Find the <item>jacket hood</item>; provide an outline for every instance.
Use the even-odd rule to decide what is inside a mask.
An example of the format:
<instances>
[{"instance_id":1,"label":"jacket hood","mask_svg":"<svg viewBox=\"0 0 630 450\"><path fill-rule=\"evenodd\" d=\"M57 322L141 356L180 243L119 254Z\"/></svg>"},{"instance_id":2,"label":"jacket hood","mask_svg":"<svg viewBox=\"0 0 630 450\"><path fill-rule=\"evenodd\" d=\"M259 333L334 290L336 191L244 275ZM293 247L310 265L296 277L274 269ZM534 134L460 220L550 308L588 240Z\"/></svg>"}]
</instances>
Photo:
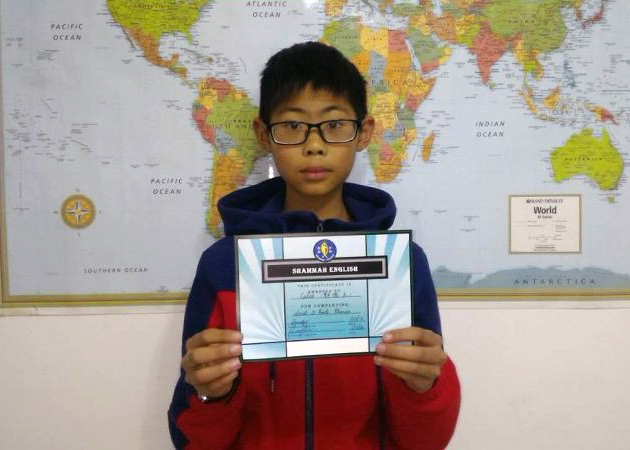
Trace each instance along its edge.
<instances>
[{"instance_id":1,"label":"jacket hood","mask_svg":"<svg viewBox=\"0 0 630 450\"><path fill-rule=\"evenodd\" d=\"M349 222L338 219L328 219L321 222L314 213L306 211L283 212L284 201L286 189L284 180L279 176L252 186L240 189L225 196L218 201L218 209L223 220L225 235L230 236L244 234L253 234L324 231L341 232L347 231L386 230L392 225L396 212L394 200L388 193L379 189L352 183L343 183L343 201L353 221Z\"/></svg>"}]
</instances>

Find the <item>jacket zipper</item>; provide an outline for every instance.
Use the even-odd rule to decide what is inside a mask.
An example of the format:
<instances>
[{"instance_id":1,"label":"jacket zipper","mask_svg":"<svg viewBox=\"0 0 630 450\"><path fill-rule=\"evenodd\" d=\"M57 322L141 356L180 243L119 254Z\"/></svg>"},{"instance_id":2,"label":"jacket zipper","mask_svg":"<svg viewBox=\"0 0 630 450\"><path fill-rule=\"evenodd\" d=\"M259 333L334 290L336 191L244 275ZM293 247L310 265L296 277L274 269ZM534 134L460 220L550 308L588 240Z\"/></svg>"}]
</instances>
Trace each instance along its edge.
<instances>
[{"instance_id":1,"label":"jacket zipper","mask_svg":"<svg viewBox=\"0 0 630 450\"><path fill-rule=\"evenodd\" d=\"M308 358L305 362L305 450L314 450L314 434L313 423L314 409L313 386L313 359ZM324 227L323 221L318 220L317 227L317 232L322 232Z\"/></svg>"},{"instance_id":2,"label":"jacket zipper","mask_svg":"<svg viewBox=\"0 0 630 450\"><path fill-rule=\"evenodd\" d=\"M270 388L270 392L273 393L275 392L275 388L276 370L275 361L271 361L269 365L269 374Z\"/></svg>"},{"instance_id":3,"label":"jacket zipper","mask_svg":"<svg viewBox=\"0 0 630 450\"><path fill-rule=\"evenodd\" d=\"M305 414L305 450L313 450L314 446L313 421L314 406L313 389L313 359L308 358L305 362L305 405L306 409Z\"/></svg>"},{"instance_id":4,"label":"jacket zipper","mask_svg":"<svg viewBox=\"0 0 630 450\"><path fill-rule=\"evenodd\" d=\"M385 409L383 388L382 381L382 375L380 366L376 366L377 394L378 392L378 407L379 429L379 450L385 450L386 446L386 422Z\"/></svg>"}]
</instances>

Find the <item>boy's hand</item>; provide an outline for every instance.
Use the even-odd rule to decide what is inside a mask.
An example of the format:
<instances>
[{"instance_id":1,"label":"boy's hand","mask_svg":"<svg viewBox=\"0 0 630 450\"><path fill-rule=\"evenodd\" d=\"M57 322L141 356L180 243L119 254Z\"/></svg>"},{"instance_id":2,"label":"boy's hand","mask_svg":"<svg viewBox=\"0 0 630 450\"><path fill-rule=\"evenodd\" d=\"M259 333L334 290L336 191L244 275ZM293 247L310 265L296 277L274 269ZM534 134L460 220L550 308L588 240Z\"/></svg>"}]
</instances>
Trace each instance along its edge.
<instances>
[{"instance_id":1,"label":"boy's hand","mask_svg":"<svg viewBox=\"0 0 630 450\"><path fill-rule=\"evenodd\" d=\"M194 335L186 341L186 352L181 361L181 365L185 372L185 380L195 388L199 394L215 398L223 396L229 392L241 366L238 356L241 354L242 333L232 330L210 328Z\"/></svg>"},{"instance_id":2,"label":"boy's hand","mask_svg":"<svg viewBox=\"0 0 630 450\"><path fill-rule=\"evenodd\" d=\"M388 332L383 337L382 342L377 345L376 350L377 354L374 358L375 364L384 367L394 374L403 379L409 388L420 393L428 391L433 385L435 381L440 374L441 368L448 358L441 347L442 340L439 335L429 330L416 327L409 327ZM404 345L397 342L412 341L414 345Z\"/></svg>"}]
</instances>

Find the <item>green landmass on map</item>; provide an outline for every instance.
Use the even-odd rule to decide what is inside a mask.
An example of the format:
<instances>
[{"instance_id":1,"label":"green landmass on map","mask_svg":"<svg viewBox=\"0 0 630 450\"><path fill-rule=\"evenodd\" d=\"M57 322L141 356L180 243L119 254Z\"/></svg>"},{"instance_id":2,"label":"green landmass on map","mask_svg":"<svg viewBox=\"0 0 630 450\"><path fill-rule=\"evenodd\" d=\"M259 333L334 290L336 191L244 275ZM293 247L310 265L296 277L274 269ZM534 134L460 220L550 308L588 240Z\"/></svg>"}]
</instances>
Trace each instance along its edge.
<instances>
[{"instance_id":1,"label":"green landmass on map","mask_svg":"<svg viewBox=\"0 0 630 450\"><path fill-rule=\"evenodd\" d=\"M408 38L417 56L422 61L424 73L438 66L435 58L430 63L426 61L447 43L466 46L476 57L482 79L486 84L490 84L490 74L492 66L507 52L513 52L526 73L530 73L539 78L543 73L542 67L538 59L539 54L546 53L559 49L566 40L567 32L564 15L567 9L572 8L578 16L583 0L489 0L472 1L464 0L442 1L440 15L436 15L434 2L425 0L416 4L408 3L400 4L385 0L378 3L382 10L389 9L393 15L408 18Z\"/></svg>"},{"instance_id":2,"label":"green landmass on map","mask_svg":"<svg viewBox=\"0 0 630 450\"><path fill-rule=\"evenodd\" d=\"M489 3L483 10L483 15L487 18L491 31L505 38L510 38L520 35L524 41L524 45L527 50L534 50L543 53L558 49L565 39L567 30L561 10L572 2L564 0L544 0L540 1L522 0L502 0Z\"/></svg>"},{"instance_id":3,"label":"green landmass on map","mask_svg":"<svg viewBox=\"0 0 630 450\"><path fill-rule=\"evenodd\" d=\"M624 163L621 155L611 141L608 131L603 128L601 137L593 136L593 129L587 128L571 136L564 145L555 149L551 155L551 163L555 181L560 182L579 175L585 175L596 183L601 190L611 190L616 189L623 172Z\"/></svg>"},{"instance_id":4,"label":"green landmass on map","mask_svg":"<svg viewBox=\"0 0 630 450\"><path fill-rule=\"evenodd\" d=\"M185 35L188 40L192 41L190 30L194 24L198 21L201 8L216 0L107 0L107 7L115 21L121 26L131 40L142 49L144 56L149 62L168 69L182 77L186 77L186 69L178 64L179 54L174 54L168 59L161 57L159 49L159 41L163 34L180 33Z\"/></svg>"},{"instance_id":5,"label":"green landmass on map","mask_svg":"<svg viewBox=\"0 0 630 450\"><path fill-rule=\"evenodd\" d=\"M123 27L131 29L140 29L150 37L157 40L164 34L181 32L191 39L190 32L191 27L198 21L200 9L215 0L107 0L107 6L113 18Z\"/></svg>"},{"instance_id":6,"label":"green landmass on map","mask_svg":"<svg viewBox=\"0 0 630 450\"><path fill-rule=\"evenodd\" d=\"M233 86L225 80L210 77L198 82L198 95L193 105L193 118L203 138L213 146L213 159L212 176L208 191L209 207L206 218L206 222L209 232L217 238L221 233L219 226L220 220L217 204L220 198L243 185L253 170L254 162L262 155L252 129L252 119L258 115L258 108L253 104L245 92Z\"/></svg>"},{"instance_id":7,"label":"green landmass on map","mask_svg":"<svg viewBox=\"0 0 630 450\"><path fill-rule=\"evenodd\" d=\"M393 15L401 17L407 17L416 14L422 13L425 7L421 5L410 3L399 3L391 5L391 11ZM384 1L386 2L381 2L381 9L384 9L384 4L393 2Z\"/></svg>"},{"instance_id":8,"label":"green landmass on map","mask_svg":"<svg viewBox=\"0 0 630 450\"><path fill-rule=\"evenodd\" d=\"M538 56L559 49L565 42L568 33L564 15L571 7L579 21L584 0L441 0L439 14L433 1L400 2L389 0L364 3L378 5L382 13L407 18L408 26L401 29L365 25L360 16L341 17L346 0L326 0L327 21L319 40L336 47L357 66L368 82L368 107L376 122L373 138L367 150L369 162L377 182L392 182L398 177L407 160L407 151L412 142L422 142L429 136L435 136L431 129L419 137L414 116L433 88L437 78L424 78L450 59L452 45L464 47L475 56L481 80L490 87L493 66L507 52L512 52L525 73L540 78L544 72ZM216 204L220 197L244 184L260 154L251 129L251 120L257 112L245 93L225 80L209 78L198 83L199 95L193 106L193 114L200 133L212 146L213 162L207 221L210 232L217 237L220 223ZM165 57L160 54L159 39L168 33L182 33L191 42L191 29L199 19L201 9L216 0L107 0L107 6L112 16L132 42L141 48L145 59L186 79L186 68L179 64L177 53ZM623 168L621 157L605 132L601 142L584 130L554 152L552 163L557 182L583 173L595 180L601 189L615 189Z\"/></svg>"},{"instance_id":9,"label":"green landmass on map","mask_svg":"<svg viewBox=\"0 0 630 450\"><path fill-rule=\"evenodd\" d=\"M412 56L406 44L406 30L396 30L380 27L368 27L354 17L328 23L325 27L321 40L340 49L358 68L365 78L369 86L373 87L368 94L368 108L375 121L375 129L372 141L368 147L369 162L378 182L391 182L397 178L407 159L407 148L416 139L417 131L413 118L415 112L433 88L435 78L423 78L421 71L413 66ZM443 56L443 51L435 46L435 53L429 56L436 58ZM429 45L425 42L417 45ZM418 42L423 38L417 36Z\"/></svg>"},{"instance_id":10,"label":"green landmass on map","mask_svg":"<svg viewBox=\"0 0 630 450\"><path fill-rule=\"evenodd\" d=\"M324 30L321 40L335 47L343 53L347 58L351 59L362 50L360 44L359 36L360 30L360 22L357 18L351 17L337 21L333 21L327 24Z\"/></svg>"},{"instance_id":11,"label":"green landmass on map","mask_svg":"<svg viewBox=\"0 0 630 450\"><path fill-rule=\"evenodd\" d=\"M438 44L430 35L426 35L416 28L410 28L407 33L407 37L420 63L425 64L438 60L445 56L445 47Z\"/></svg>"}]
</instances>

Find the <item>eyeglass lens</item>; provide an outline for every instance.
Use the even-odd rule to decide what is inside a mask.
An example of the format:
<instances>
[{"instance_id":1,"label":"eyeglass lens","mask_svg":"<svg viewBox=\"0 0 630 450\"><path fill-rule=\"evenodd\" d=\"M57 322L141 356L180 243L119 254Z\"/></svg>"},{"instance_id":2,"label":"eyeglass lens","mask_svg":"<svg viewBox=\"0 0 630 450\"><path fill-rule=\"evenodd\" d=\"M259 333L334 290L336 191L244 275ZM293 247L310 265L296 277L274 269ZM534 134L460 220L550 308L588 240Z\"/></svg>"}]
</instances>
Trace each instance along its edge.
<instances>
[{"instance_id":1,"label":"eyeglass lens","mask_svg":"<svg viewBox=\"0 0 630 450\"><path fill-rule=\"evenodd\" d=\"M309 124L302 122L295 121L278 123L271 126L272 137L277 143L292 144L298 144L304 142L307 138L310 128L314 127L319 129L322 137L326 142L333 143L340 143L352 141L356 137L357 127L357 122L350 120L331 120L315 124Z\"/></svg>"}]
</instances>

